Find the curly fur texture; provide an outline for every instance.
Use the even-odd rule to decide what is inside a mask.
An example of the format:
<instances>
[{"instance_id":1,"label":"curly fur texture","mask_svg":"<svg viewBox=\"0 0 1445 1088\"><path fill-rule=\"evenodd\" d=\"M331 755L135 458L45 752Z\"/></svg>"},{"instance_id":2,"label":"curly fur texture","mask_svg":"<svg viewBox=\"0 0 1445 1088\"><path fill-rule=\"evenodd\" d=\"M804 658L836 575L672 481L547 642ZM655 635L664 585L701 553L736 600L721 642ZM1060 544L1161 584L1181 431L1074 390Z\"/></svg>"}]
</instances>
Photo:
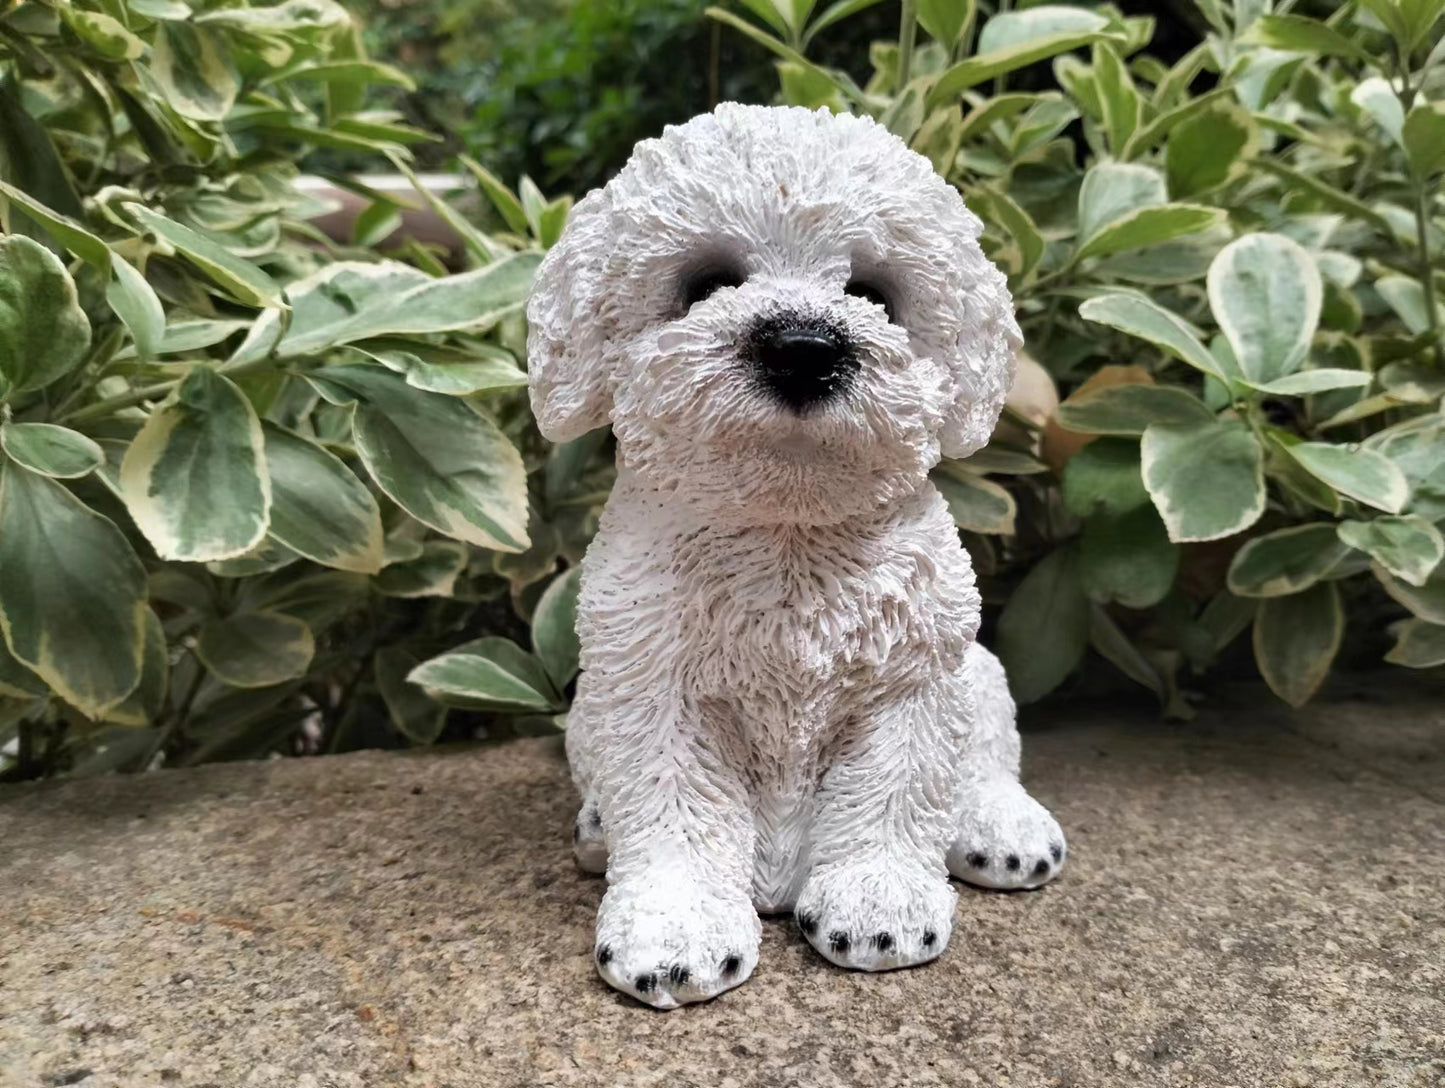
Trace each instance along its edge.
<instances>
[{"instance_id":1,"label":"curly fur texture","mask_svg":"<svg viewBox=\"0 0 1445 1088\"><path fill-rule=\"evenodd\" d=\"M579 864L608 875L595 945L599 971L611 985L661 1009L710 997L745 980L757 964L761 912L794 911L801 930L825 958L872 971L922 963L942 953L952 928L956 895L948 873L990 887L1035 887L1058 873L1065 844L1056 822L1018 784L1018 738L1006 682L998 662L974 642L980 608L971 568L945 505L926 477L941 456L962 457L986 442L1009 388L1019 335L1004 279L977 247L980 223L926 161L869 118L729 104L641 144L617 178L579 203L563 237L543 261L528 312L531 397L543 434L562 442L610 422L619 446L619 477L584 565L578 617L583 669L568 727L568 755L584 802L574 834ZM803 349L770 340L781 326L804 338Z\"/></svg>"}]
</instances>

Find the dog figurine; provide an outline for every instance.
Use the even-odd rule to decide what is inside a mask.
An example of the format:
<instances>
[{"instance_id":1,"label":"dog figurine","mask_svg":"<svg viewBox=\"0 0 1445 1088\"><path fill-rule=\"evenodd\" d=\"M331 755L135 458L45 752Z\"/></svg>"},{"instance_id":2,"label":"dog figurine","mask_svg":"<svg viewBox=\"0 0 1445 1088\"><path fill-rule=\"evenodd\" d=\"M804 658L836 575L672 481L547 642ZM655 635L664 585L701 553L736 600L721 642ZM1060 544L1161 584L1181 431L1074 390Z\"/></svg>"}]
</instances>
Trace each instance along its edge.
<instances>
[{"instance_id":1,"label":"dog figurine","mask_svg":"<svg viewBox=\"0 0 1445 1088\"><path fill-rule=\"evenodd\" d=\"M927 161L871 119L802 109L725 104L638 146L622 172L582 200L540 268L528 309L531 402L542 434L559 443L611 423L618 448L618 478L584 562L578 610L582 670L567 727L567 753L583 801L573 834L579 865L608 877L597 920L595 963L608 984L658 1009L708 999L748 979L758 961L762 913L793 911L800 930L823 957L841 966L875 972L934 960L948 944L957 900L948 875L989 888L1035 888L1057 875L1066 850L1059 824L1018 783L1020 744L1005 676L997 659L974 642L981 608L969 559L929 471L943 457L962 458L986 443L1008 391L1020 338L1005 280L976 244L982 225Z\"/></svg>"}]
</instances>

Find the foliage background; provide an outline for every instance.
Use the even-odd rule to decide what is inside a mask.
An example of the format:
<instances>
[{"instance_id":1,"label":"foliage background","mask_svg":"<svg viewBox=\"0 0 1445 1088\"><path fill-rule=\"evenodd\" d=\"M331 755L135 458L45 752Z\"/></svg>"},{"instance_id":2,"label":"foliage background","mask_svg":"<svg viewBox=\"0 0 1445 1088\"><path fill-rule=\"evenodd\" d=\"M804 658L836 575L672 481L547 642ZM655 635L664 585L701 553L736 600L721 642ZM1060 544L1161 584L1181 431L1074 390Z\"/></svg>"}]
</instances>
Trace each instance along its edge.
<instances>
[{"instance_id":1,"label":"foliage background","mask_svg":"<svg viewBox=\"0 0 1445 1088\"><path fill-rule=\"evenodd\" d=\"M576 666L575 571L612 478L607 434L552 448L536 434L525 405L523 298L537 258L562 230L572 197L615 171L635 140L726 97L867 111L933 160L986 221L985 249L1009 274L1038 379L986 450L936 473L983 578L987 628L1022 702L1054 693L1150 691L1168 716L1256 667L1282 699L1303 704L1336 664L1445 664L1445 443L1441 437L1441 181L1445 149L1440 0L1069 5L757 0L706 10L692 0L381 4L356 17L330 0L243 5L154 0L27 0L0 13L0 631L0 776L71 774L559 729ZM354 172L457 165L476 186L463 211L430 192L402 196L366 189ZM303 167L354 191L365 207L344 243L310 223L319 208L294 182ZM461 260L411 238L402 214L421 206L447 221L464 243Z\"/></svg>"}]
</instances>

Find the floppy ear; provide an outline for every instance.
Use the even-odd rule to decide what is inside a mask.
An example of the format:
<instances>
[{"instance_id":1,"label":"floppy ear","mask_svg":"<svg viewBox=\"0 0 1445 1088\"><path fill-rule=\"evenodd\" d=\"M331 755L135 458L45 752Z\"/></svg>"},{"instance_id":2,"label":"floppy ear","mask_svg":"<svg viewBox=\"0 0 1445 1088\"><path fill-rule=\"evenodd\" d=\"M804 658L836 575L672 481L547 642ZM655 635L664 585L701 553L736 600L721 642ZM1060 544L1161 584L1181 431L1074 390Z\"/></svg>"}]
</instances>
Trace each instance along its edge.
<instances>
[{"instance_id":1,"label":"floppy ear","mask_svg":"<svg viewBox=\"0 0 1445 1088\"><path fill-rule=\"evenodd\" d=\"M607 353L608 336L600 306L605 262L610 249L610 198L600 189L588 195L574 207L563 235L548 253L537 271L527 309L529 390L532 408L541 433L552 442L568 441L609 422L611 407Z\"/></svg>"},{"instance_id":2,"label":"floppy ear","mask_svg":"<svg viewBox=\"0 0 1445 1088\"><path fill-rule=\"evenodd\" d=\"M1005 277L983 254L971 237L962 256L967 284L960 298L962 313L951 367L956 383L955 399L939 435L942 456L956 460L970 455L988 442L1013 383L1016 368L1015 357L1023 342Z\"/></svg>"}]
</instances>

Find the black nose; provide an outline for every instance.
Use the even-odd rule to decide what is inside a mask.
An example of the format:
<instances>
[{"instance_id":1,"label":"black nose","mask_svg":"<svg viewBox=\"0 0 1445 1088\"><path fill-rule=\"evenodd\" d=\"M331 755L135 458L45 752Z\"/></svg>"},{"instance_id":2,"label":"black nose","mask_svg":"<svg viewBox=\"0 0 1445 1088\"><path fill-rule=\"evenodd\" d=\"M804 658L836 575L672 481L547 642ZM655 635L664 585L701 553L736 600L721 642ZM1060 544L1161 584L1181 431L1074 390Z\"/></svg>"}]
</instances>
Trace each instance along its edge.
<instances>
[{"instance_id":1,"label":"black nose","mask_svg":"<svg viewBox=\"0 0 1445 1088\"><path fill-rule=\"evenodd\" d=\"M791 412L802 415L848 392L858 368L857 359L845 335L825 322L807 318L785 317L768 321L753 332L751 353L755 380L766 393Z\"/></svg>"}]
</instances>

